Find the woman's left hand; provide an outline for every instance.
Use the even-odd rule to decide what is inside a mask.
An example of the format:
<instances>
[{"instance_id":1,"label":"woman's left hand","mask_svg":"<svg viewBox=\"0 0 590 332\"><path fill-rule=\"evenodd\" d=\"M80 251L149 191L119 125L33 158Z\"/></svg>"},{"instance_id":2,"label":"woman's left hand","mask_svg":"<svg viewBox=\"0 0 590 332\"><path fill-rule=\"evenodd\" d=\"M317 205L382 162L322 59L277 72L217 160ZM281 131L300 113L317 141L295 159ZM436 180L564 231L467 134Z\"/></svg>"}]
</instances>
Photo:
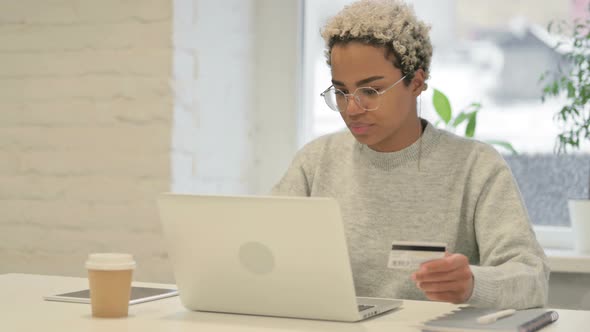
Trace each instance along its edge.
<instances>
[{"instance_id":1,"label":"woman's left hand","mask_svg":"<svg viewBox=\"0 0 590 332\"><path fill-rule=\"evenodd\" d=\"M431 300L449 302L457 304L466 302L472 295L474 284L473 275L467 257L461 254L448 254L443 258L431 261L422 264L419 270L412 274L412 280L416 283L417 287L423 291L427 298Z\"/></svg>"}]
</instances>

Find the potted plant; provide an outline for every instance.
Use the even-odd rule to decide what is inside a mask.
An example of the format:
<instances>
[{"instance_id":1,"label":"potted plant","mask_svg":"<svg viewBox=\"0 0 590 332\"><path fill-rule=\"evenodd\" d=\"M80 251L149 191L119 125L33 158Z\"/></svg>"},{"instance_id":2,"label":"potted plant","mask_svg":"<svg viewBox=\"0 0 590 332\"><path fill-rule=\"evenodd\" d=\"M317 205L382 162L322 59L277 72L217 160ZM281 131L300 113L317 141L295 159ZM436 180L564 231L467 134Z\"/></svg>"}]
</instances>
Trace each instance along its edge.
<instances>
[{"instance_id":1,"label":"potted plant","mask_svg":"<svg viewBox=\"0 0 590 332\"><path fill-rule=\"evenodd\" d=\"M480 103L472 103L457 114L453 115L452 107L446 95L437 89L434 89L432 101L436 112L440 119L435 124L435 126L439 126L442 122L447 130L453 132L457 131L458 126L467 121L465 128L464 137L474 138L477 122L477 116L482 107ZM510 143L500 140L486 140L487 143L500 147L507 150L513 154L517 154L517 152Z\"/></svg>"},{"instance_id":2,"label":"potted plant","mask_svg":"<svg viewBox=\"0 0 590 332\"><path fill-rule=\"evenodd\" d=\"M567 36L567 41L558 43L555 47L562 50L567 64L559 67L556 71L548 71L541 76L541 80L544 84L542 96L543 102L548 98L561 96L565 98L565 103L555 115L554 119L558 125L560 132L556 139L555 149L558 154L566 153L570 150L579 150L581 142L590 140L590 19L577 20L572 23L561 21L556 24L551 23L548 28L549 33L556 33ZM570 199L568 203L570 218L575 239L575 248L581 252L590 253L590 199Z\"/></svg>"}]
</instances>

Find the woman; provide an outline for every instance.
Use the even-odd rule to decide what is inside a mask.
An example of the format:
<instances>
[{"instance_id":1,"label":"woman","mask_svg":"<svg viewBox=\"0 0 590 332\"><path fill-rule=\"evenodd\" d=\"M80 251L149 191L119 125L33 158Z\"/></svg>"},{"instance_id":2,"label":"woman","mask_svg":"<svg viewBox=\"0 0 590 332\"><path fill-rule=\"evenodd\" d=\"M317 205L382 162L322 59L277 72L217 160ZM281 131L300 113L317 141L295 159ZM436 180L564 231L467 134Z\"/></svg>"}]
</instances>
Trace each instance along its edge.
<instances>
[{"instance_id":1,"label":"woman","mask_svg":"<svg viewBox=\"0 0 590 332\"><path fill-rule=\"evenodd\" d=\"M273 193L281 195L327 196L336 198L340 205L346 232L357 295L432 300L471 304L476 306L520 309L546 304L549 272L543 251L536 240L517 186L505 161L492 147L478 141L462 138L436 128L418 116L417 100L426 88L432 52L427 26L417 19L411 7L401 1L391 0L363 0L346 7L326 24L322 32L327 48L327 61L331 68L332 85L322 93L329 107L340 113L349 130L322 137L306 145L297 155L283 178L273 189ZM388 268L387 264L392 241L441 242L448 244L446 257L422 264L417 271Z\"/></svg>"}]
</instances>

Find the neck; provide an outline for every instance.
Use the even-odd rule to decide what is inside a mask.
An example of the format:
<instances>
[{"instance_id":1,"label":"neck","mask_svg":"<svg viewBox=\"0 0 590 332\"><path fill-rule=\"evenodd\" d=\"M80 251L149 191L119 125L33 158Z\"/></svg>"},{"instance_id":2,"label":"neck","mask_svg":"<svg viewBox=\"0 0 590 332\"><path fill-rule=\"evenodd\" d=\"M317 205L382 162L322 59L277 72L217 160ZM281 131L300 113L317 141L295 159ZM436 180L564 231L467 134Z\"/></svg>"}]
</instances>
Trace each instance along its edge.
<instances>
[{"instance_id":1,"label":"neck","mask_svg":"<svg viewBox=\"0 0 590 332\"><path fill-rule=\"evenodd\" d=\"M421 136L423 131L423 127L422 120L417 116L413 116L407 120L405 124L402 125L398 131L391 136L387 145L388 146L382 146L378 145L368 146L373 150L379 152L395 152L400 151L408 147L417 141Z\"/></svg>"}]
</instances>

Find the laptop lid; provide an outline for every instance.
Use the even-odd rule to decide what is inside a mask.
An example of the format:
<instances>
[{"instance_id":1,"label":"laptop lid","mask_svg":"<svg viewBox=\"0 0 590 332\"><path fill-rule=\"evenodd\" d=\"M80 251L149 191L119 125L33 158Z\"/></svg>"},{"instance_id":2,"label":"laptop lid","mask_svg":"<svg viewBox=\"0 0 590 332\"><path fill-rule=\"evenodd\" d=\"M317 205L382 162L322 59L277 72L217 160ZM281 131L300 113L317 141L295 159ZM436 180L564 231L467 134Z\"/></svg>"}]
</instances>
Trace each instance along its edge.
<instances>
[{"instance_id":1,"label":"laptop lid","mask_svg":"<svg viewBox=\"0 0 590 332\"><path fill-rule=\"evenodd\" d=\"M184 306L193 310L345 321L356 321L366 316L381 313L372 309L367 313L359 314L343 227L338 204L333 198L261 196L226 196L163 194L158 199L160 215L180 297ZM398 301L390 304L390 309L399 305Z\"/></svg>"}]
</instances>

